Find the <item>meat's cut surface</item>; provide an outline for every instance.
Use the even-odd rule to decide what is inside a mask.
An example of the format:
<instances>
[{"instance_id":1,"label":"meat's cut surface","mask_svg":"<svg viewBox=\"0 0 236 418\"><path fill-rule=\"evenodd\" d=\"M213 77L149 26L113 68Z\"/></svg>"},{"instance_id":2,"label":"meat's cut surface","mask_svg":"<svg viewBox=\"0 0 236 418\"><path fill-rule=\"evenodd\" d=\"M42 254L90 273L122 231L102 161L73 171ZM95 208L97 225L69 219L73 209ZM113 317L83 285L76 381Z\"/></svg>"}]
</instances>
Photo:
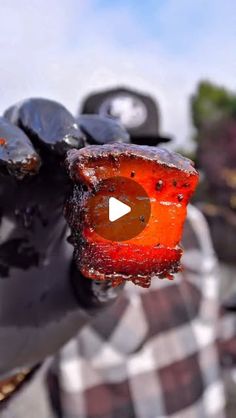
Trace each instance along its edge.
<instances>
[{"instance_id":1,"label":"meat's cut surface","mask_svg":"<svg viewBox=\"0 0 236 418\"><path fill-rule=\"evenodd\" d=\"M83 275L89 278L99 280L111 280L114 286L126 280L130 280L144 287L149 287L152 277L169 278L180 269L180 260L182 252L179 244L186 215L187 205L196 187L198 180L198 173L194 168L191 161L177 154L159 148L126 144L112 144L101 146L90 146L80 150L72 150L68 152L66 163L69 175L74 184L73 195L68 199L65 209L65 215L71 228L71 241L75 249L75 260L79 269ZM149 197L151 212L149 220L142 232L130 239L119 242L107 239L97 234L94 228L88 208L91 200L97 193L99 196L99 185L102 181L118 177L132 179L143 187ZM101 222L105 221L101 216ZM98 207L98 211L102 209Z\"/></svg>"}]
</instances>

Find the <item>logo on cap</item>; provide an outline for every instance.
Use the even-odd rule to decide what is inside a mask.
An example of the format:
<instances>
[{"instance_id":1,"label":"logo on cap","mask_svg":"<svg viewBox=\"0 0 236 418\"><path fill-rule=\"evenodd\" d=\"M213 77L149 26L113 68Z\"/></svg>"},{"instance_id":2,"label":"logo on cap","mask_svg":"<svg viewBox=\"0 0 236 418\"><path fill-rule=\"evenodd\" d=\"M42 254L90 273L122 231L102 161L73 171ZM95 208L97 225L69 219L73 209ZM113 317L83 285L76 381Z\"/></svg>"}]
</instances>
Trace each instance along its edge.
<instances>
[{"instance_id":1,"label":"logo on cap","mask_svg":"<svg viewBox=\"0 0 236 418\"><path fill-rule=\"evenodd\" d=\"M118 119L127 129L137 128L145 122L147 118L147 111L146 107L142 101L134 95L128 94L121 94L114 96L107 99L100 105L99 113L103 115L108 115L112 116Z\"/></svg>"}]
</instances>

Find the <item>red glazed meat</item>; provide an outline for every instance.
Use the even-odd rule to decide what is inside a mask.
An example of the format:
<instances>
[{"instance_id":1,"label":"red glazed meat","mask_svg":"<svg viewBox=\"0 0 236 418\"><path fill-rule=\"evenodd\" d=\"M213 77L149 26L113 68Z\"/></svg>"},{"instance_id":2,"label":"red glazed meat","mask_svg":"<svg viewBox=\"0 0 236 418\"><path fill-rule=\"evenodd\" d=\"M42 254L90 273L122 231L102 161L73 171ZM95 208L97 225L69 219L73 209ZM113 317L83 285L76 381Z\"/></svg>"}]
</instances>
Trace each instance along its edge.
<instances>
[{"instance_id":1,"label":"red glazed meat","mask_svg":"<svg viewBox=\"0 0 236 418\"><path fill-rule=\"evenodd\" d=\"M182 251L179 245L186 215L187 205L196 187L198 180L198 173L194 168L191 161L177 154L159 148L126 144L114 144L101 146L90 146L80 150L72 150L68 152L66 163L69 175L74 184L73 195L68 199L65 209L65 215L71 228L71 241L75 248L74 257L79 269L85 277L98 280L111 280L114 286L126 280L130 280L144 287L148 287L153 276L172 278L173 273L179 272ZM104 238L95 231L88 208L91 200L95 194L99 194L99 184L104 180L121 176L123 178L132 179L144 188L149 198L151 212L149 220L144 229L136 236L130 239L119 242ZM105 223L105 212L100 215L100 221Z\"/></svg>"}]
</instances>

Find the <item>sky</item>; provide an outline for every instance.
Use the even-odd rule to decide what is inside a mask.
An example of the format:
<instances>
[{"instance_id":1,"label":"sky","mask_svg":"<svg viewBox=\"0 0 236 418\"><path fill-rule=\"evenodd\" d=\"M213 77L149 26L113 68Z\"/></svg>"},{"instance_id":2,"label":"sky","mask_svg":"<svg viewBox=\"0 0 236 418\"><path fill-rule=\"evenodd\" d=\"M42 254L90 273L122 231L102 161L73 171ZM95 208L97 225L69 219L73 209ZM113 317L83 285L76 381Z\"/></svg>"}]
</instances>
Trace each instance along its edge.
<instances>
[{"instance_id":1,"label":"sky","mask_svg":"<svg viewBox=\"0 0 236 418\"><path fill-rule=\"evenodd\" d=\"M191 123L189 100L200 80L208 79L236 91L236 0L118 0L0 0L1 29L0 36L0 113L12 104L28 97L43 97L59 101L75 114L78 110L80 101L89 93L114 86L128 86L152 95L158 102L161 114L161 134L175 137L174 147L190 147L193 130Z\"/></svg>"}]
</instances>

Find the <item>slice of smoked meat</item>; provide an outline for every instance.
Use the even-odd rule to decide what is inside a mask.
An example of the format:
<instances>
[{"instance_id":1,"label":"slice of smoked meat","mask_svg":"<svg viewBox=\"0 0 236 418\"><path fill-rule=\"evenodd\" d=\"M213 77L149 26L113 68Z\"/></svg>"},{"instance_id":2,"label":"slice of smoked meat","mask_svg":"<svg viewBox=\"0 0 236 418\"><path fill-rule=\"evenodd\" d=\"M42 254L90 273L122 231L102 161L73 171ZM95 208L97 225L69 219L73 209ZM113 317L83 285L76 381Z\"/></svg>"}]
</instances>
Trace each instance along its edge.
<instances>
[{"instance_id":1,"label":"slice of smoked meat","mask_svg":"<svg viewBox=\"0 0 236 418\"><path fill-rule=\"evenodd\" d=\"M143 287L149 287L153 276L172 278L172 275L180 270L180 261L182 250L179 245L186 216L187 205L196 187L198 180L198 174L191 161L177 154L160 148L119 143L101 146L89 146L80 150L72 150L68 152L66 162L68 173L74 185L73 192L65 206L65 215L71 228L71 235L70 240L74 247L74 256L78 268L85 277L97 280L111 280L114 286L119 284L126 280L130 280ZM100 236L96 233L88 216L88 209L89 202L98 189L98 184L104 180L120 176L133 179L144 188L150 200L151 208L151 214L148 223L142 232L133 238L123 242L111 241Z\"/></svg>"}]
</instances>

